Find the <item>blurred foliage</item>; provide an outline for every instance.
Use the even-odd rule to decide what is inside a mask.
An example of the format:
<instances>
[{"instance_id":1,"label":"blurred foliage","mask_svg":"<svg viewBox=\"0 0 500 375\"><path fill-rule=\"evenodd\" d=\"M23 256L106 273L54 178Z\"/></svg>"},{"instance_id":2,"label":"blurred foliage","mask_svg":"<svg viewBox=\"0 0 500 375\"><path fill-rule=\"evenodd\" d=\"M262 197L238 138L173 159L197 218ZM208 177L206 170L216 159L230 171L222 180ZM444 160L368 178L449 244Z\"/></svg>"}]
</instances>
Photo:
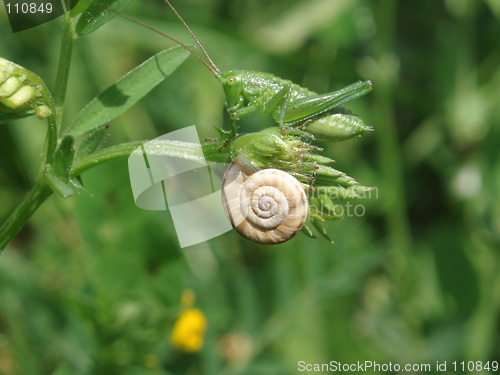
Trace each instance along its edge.
<instances>
[{"instance_id":1,"label":"blurred foliage","mask_svg":"<svg viewBox=\"0 0 500 375\"><path fill-rule=\"evenodd\" d=\"M500 1L443 0L434 2L345 0L188 0L174 3L222 70L238 68L270 72L319 92L333 91L359 79L373 79L375 91L348 107L376 129L372 135L339 144L325 144L326 154L363 184L379 187L376 195L363 203L366 215L328 224L336 245L299 236L287 243L272 247L255 245L230 232L207 243L180 250L169 214L139 210L133 203L125 159L111 162L83 174L84 187L90 191L67 200L52 196L0 257L0 374L135 374L288 374L297 372L297 362L362 361L429 363L447 360L496 360L500 358L500 202L499 112L500 58ZM223 93L218 83L200 63L191 57L171 77L110 126L109 144L151 138L195 123L202 137L216 137L214 127L223 123ZM118 16L97 31L76 41L64 121L69 123L87 102L139 63L172 43L163 37ZM28 191L43 144L45 124L33 117L0 126L0 217L6 217ZM33 71L50 86L54 82L62 22L58 20L12 35L2 7L0 11L0 55ZM189 287L197 296L195 305L206 317L208 326L201 352L186 354L170 346L170 335L180 311L181 292ZM192 41L162 1L136 1L125 12L183 41ZM255 115L243 122L248 131L262 129L272 121Z\"/></svg>"}]
</instances>

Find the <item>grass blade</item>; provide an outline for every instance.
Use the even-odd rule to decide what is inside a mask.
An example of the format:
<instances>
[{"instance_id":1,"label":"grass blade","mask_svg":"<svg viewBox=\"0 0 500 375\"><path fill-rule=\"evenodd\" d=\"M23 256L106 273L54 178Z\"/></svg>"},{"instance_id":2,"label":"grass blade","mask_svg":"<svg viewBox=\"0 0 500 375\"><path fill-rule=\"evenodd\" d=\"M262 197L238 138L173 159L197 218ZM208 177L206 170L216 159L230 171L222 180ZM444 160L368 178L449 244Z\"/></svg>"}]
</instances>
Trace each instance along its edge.
<instances>
[{"instance_id":1,"label":"grass blade","mask_svg":"<svg viewBox=\"0 0 500 375\"><path fill-rule=\"evenodd\" d=\"M78 35L83 35L91 33L116 16L118 11L120 11L134 0L99 0L93 2L83 13L79 19L77 24L75 30Z\"/></svg>"},{"instance_id":2,"label":"grass blade","mask_svg":"<svg viewBox=\"0 0 500 375\"><path fill-rule=\"evenodd\" d=\"M189 52L180 47L174 47L160 52L129 72L113 85L99 95L86 105L78 115L70 127L71 134L76 135L94 129L107 123L118 116L122 114L148 93L176 69L188 56Z\"/></svg>"}]
</instances>

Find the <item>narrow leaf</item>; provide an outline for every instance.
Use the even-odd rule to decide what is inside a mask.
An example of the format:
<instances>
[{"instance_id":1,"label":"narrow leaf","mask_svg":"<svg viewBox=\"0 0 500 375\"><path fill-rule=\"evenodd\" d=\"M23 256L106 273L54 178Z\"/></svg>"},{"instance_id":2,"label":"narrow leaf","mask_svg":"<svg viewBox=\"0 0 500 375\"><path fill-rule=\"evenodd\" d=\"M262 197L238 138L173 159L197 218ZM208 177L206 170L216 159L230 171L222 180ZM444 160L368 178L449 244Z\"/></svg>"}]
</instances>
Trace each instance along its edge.
<instances>
[{"instance_id":1,"label":"narrow leaf","mask_svg":"<svg viewBox=\"0 0 500 375\"><path fill-rule=\"evenodd\" d=\"M320 164L326 164L333 163L334 161L334 160L329 158L322 155L316 154L305 154L303 157L304 159L314 161Z\"/></svg>"},{"instance_id":2,"label":"narrow leaf","mask_svg":"<svg viewBox=\"0 0 500 375\"><path fill-rule=\"evenodd\" d=\"M301 230L304 234L311 238L316 238L312 230L308 224L304 224L304 225Z\"/></svg>"},{"instance_id":3,"label":"narrow leaf","mask_svg":"<svg viewBox=\"0 0 500 375\"><path fill-rule=\"evenodd\" d=\"M321 222L315 220L311 220L313 225L320 234L328 241L332 244L334 244L334 241L330 238L326 229L322 224Z\"/></svg>"},{"instance_id":4,"label":"narrow leaf","mask_svg":"<svg viewBox=\"0 0 500 375\"><path fill-rule=\"evenodd\" d=\"M75 30L78 35L83 35L91 33L113 18L133 0L98 0L93 2L83 13L77 23Z\"/></svg>"},{"instance_id":5,"label":"narrow leaf","mask_svg":"<svg viewBox=\"0 0 500 375\"><path fill-rule=\"evenodd\" d=\"M5 113L0 113L0 124L6 123L19 119L30 116L34 114L34 110L29 110L27 111L9 114Z\"/></svg>"},{"instance_id":6,"label":"narrow leaf","mask_svg":"<svg viewBox=\"0 0 500 375\"><path fill-rule=\"evenodd\" d=\"M109 126L106 124L81 135L82 139L77 142L76 153L75 158L80 159L96 151L102 144L104 137L106 134Z\"/></svg>"},{"instance_id":7,"label":"narrow leaf","mask_svg":"<svg viewBox=\"0 0 500 375\"><path fill-rule=\"evenodd\" d=\"M188 56L189 52L180 47L174 47L160 52L129 72L113 85L99 95L86 105L78 115L70 127L70 132L74 135L82 133L96 128L107 123L118 116L122 114L148 93L176 69Z\"/></svg>"}]
</instances>

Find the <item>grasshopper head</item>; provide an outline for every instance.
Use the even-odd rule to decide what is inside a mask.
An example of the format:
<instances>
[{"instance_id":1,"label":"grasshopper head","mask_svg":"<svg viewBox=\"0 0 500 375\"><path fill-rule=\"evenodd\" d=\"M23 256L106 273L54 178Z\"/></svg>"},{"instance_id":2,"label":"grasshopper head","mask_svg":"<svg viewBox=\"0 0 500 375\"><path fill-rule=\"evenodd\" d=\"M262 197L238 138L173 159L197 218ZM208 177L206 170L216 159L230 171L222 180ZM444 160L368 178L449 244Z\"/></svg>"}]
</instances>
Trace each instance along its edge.
<instances>
[{"instance_id":1,"label":"grasshopper head","mask_svg":"<svg viewBox=\"0 0 500 375\"><path fill-rule=\"evenodd\" d=\"M242 95L243 83L240 74L233 71L229 71L222 74L219 79L223 86L225 93L228 108L233 108L238 107L243 98Z\"/></svg>"}]
</instances>

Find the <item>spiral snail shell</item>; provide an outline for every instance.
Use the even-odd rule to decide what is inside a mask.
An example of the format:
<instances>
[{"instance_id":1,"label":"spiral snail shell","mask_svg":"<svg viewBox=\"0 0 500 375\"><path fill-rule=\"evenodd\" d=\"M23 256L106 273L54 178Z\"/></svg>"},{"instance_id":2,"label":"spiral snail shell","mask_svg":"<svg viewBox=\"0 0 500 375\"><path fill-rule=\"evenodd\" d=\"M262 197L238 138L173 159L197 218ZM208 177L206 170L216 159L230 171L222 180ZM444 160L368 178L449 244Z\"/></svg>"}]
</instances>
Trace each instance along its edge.
<instances>
[{"instance_id":1,"label":"spiral snail shell","mask_svg":"<svg viewBox=\"0 0 500 375\"><path fill-rule=\"evenodd\" d=\"M251 173L236 160L230 166L225 173L222 184L222 198L224 207L232 225L240 235L254 242L262 244L278 244L287 241L295 236L301 229L307 218L309 208L307 198L301 183L295 178L282 170L274 169L266 169Z\"/></svg>"}]
</instances>

